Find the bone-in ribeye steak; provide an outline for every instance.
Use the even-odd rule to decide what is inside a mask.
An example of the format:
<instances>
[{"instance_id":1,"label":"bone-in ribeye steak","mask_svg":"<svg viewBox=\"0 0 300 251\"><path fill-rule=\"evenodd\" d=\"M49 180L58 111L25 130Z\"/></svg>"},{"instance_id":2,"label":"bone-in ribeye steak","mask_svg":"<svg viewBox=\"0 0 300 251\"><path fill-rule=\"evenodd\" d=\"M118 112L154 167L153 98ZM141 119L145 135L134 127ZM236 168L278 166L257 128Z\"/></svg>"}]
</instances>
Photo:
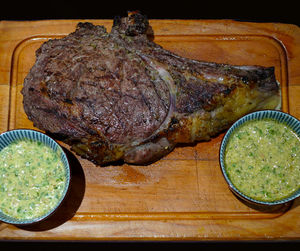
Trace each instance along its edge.
<instances>
[{"instance_id":1,"label":"bone-in ribeye steak","mask_svg":"<svg viewBox=\"0 0 300 251\"><path fill-rule=\"evenodd\" d=\"M189 143L201 140L206 140L227 128L242 115L255 110L275 107L279 99L278 86L275 79L273 67L249 66L235 66L198 61L181 57L165 49L148 39L149 24L146 17L136 12L131 12L126 18L115 18L112 30L109 34L103 26L95 26L90 23L78 23L76 31L61 39L54 39L46 42L36 51L36 62L25 79L22 92L24 108L26 113L35 126L58 137L70 145L73 151L99 165L123 159L127 163L145 164L156 160L170 152L177 143Z\"/></svg>"}]
</instances>

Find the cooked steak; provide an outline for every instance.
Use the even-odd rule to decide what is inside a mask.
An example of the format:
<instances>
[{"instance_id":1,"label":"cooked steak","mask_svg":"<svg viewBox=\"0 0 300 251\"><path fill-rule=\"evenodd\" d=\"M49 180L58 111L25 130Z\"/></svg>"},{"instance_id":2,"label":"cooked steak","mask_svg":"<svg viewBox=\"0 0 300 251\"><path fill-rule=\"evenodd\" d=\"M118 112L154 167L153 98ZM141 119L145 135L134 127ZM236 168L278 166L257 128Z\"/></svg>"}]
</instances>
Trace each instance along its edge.
<instances>
[{"instance_id":1,"label":"cooked steak","mask_svg":"<svg viewBox=\"0 0 300 251\"><path fill-rule=\"evenodd\" d=\"M46 42L36 51L36 62L25 79L22 91L24 108L26 113L35 126L58 137L70 145L77 154L100 165L122 159L128 163L143 164L153 162L170 152L177 143L188 143L208 139L225 129L237 119L248 112L265 108L274 108L279 100L278 87L275 79L273 67L251 66L235 66L198 61L181 57L163 48L148 38L149 24L146 17L136 12L131 12L126 18L115 18L110 34L103 26L95 26L90 23L78 23L76 31L61 39L54 39Z\"/></svg>"}]
</instances>

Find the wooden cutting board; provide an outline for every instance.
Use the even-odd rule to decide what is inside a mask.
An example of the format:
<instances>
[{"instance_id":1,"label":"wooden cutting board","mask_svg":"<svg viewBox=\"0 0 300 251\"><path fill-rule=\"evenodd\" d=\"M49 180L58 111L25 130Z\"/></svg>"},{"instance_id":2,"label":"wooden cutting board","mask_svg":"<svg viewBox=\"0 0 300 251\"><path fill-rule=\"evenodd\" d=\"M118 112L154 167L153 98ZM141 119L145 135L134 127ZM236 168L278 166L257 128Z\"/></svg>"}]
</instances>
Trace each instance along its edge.
<instances>
[{"instance_id":1,"label":"wooden cutting board","mask_svg":"<svg viewBox=\"0 0 300 251\"><path fill-rule=\"evenodd\" d=\"M20 239L91 240L176 240L241 240L276 239L300 239L300 198L288 204L271 208L260 208L242 202L229 191L221 173L218 160L220 142L224 133L208 142L202 142L195 145L178 147L170 154L161 160L149 166L133 166L129 165L98 167L69 152L73 174L70 193L63 205L52 217L40 224L29 227L19 227L0 223L0 239ZM300 28L294 25L274 23L251 23L226 20L151 20L155 42L180 55L194 59L233 64L275 66L276 77L281 84L282 94L282 110L300 118ZM15 128L33 128L32 124L23 112L21 91L24 78L35 61L35 51L41 44L49 39L60 38L73 31L80 20L19 21L0 21L0 132ZM105 25L109 31L113 20L88 20L96 24Z\"/></svg>"}]
</instances>

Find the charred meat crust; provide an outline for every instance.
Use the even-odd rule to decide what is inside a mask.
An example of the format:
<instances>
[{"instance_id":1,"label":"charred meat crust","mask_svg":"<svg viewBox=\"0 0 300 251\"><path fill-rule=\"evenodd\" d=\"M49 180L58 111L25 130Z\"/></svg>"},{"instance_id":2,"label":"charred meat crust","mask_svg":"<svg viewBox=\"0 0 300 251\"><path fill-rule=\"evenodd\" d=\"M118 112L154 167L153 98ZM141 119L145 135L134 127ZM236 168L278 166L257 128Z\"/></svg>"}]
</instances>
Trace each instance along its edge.
<instances>
[{"instance_id":1,"label":"charred meat crust","mask_svg":"<svg viewBox=\"0 0 300 251\"><path fill-rule=\"evenodd\" d=\"M112 30L117 30L119 34L124 34L127 36L136 36L142 34L146 34L147 31L149 27L149 24L148 19L137 11L129 11L128 13L128 17L124 18L120 17L121 16L116 16L113 21L113 25Z\"/></svg>"},{"instance_id":2,"label":"charred meat crust","mask_svg":"<svg viewBox=\"0 0 300 251\"><path fill-rule=\"evenodd\" d=\"M263 105L266 99L279 96L273 67L251 66L235 66L198 61L181 57L164 49L147 38L147 34L151 28L146 17L137 12L129 12L126 18L115 18L110 34L103 26L96 26L90 23L79 23L75 31L64 38L49 40L36 51L36 62L25 79L22 91L24 108L29 119L33 121L35 126L62 138L77 154L100 165L123 159L129 163L141 164L155 161L172 150L177 143L187 143L207 139L228 127L234 120L248 112L266 107L273 108L274 104L267 106Z\"/></svg>"}]
</instances>

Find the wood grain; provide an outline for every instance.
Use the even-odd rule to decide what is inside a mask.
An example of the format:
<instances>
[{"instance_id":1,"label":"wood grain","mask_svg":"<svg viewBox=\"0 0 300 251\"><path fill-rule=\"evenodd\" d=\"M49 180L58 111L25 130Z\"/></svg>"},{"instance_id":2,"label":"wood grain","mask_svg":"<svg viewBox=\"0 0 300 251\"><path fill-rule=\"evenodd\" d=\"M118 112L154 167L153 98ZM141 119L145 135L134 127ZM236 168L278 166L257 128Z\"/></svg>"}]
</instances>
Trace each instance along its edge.
<instances>
[{"instance_id":1,"label":"wood grain","mask_svg":"<svg viewBox=\"0 0 300 251\"><path fill-rule=\"evenodd\" d=\"M34 226L20 227L0 223L0 239L13 239L98 240L134 239L151 240L221 240L300 239L300 199L289 204L270 208L262 208L242 202L230 192L222 176L218 161L218 153L223 134L207 142L203 142L193 145L179 147L161 160L151 165L143 166L120 165L101 168L72 154L66 145L62 144L68 152L72 164L73 178L70 194L60 209L50 218L44 222ZM202 60L233 64L275 66L275 74L282 87L282 110L300 118L300 28L294 25L276 23L251 23L226 20L150 20L155 35L154 40L165 48L186 57ZM21 22L13 21L0 21L0 131L17 128L34 128L26 116L23 109L21 91L24 78L35 61L35 50L48 39L59 38L73 31L79 21L88 21L106 26L109 31L113 20L46 20Z\"/></svg>"}]
</instances>

